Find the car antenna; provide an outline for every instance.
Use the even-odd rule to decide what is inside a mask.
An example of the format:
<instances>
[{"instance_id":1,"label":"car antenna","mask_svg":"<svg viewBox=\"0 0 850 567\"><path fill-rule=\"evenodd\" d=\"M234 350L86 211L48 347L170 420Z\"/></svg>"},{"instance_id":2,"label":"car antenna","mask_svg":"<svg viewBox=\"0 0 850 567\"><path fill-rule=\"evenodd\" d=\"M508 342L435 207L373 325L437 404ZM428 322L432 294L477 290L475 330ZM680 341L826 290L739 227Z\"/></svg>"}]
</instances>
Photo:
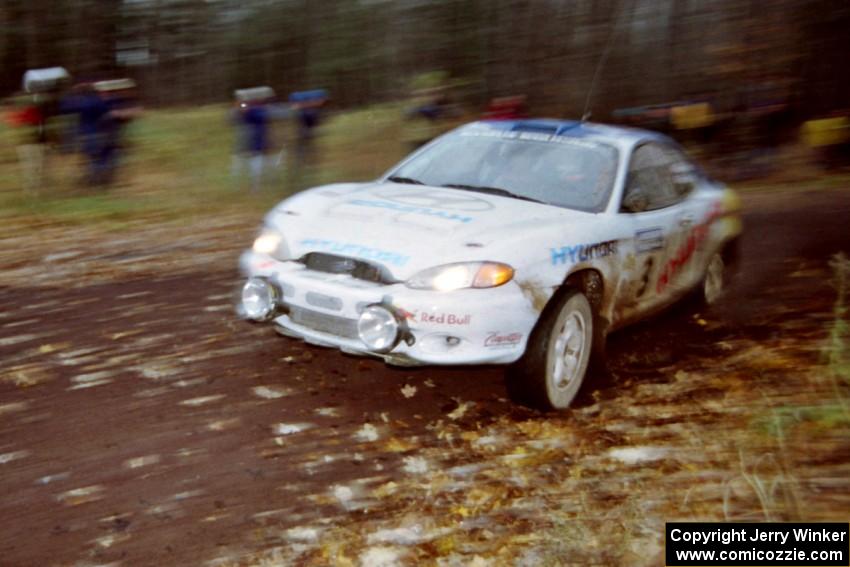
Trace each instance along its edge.
<instances>
[{"instance_id":1,"label":"car antenna","mask_svg":"<svg viewBox=\"0 0 850 567\"><path fill-rule=\"evenodd\" d=\"M587 95L584 108L581 119L582 123L586 121L591 117L590 105L592 96L600 73L606 62L617 35L622 26L620 26L620 18L624 12L623 8L626 0L621 4L619 12L614 20L613 26L606 45L602 53L595 69Z\"/></svg>"}]
</instances>

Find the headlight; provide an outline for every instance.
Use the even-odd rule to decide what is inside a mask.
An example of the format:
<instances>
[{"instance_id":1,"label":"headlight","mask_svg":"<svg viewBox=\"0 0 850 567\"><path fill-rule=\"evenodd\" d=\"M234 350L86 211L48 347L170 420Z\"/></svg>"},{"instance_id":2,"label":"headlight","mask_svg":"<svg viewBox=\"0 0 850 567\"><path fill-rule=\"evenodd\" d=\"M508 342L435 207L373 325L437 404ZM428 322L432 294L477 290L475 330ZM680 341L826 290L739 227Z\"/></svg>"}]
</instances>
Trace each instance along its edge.
<instances>
[{"instance_id":1,"label":"headlight","mask_svg":"<svg viewBox=\"0 0 850 567\"><path fill-rule=\"evenodd\" d=\"M276 287L264 278L252 277L244 284L241 294L241 309L246 317L255 321L267 321L275 314L279 305L280 298L280 294Z\"/></svg>"},{"instance_id":2,"label":"headlight","mask_svg":"<svg viewBox=\"0 0 850 567\"><path fill-rule=\"evenodd\" d=\"M278 231L268 228L264 228L254 242L252 247L254 252L266 255L272 255L277 251L283 240L282 236Z\"/></svg>"},{"instance_id":3,"label":"headlight","mask_svg":"<svg viewBox=\"0 0 850 567\"><path fill-rule=\"evenodd\" d=\"M449 291L466 288L488 288L500 286L508 282L512 279L514 272L513 268L505 264L494 262L466 262L439 266L421 271L409 279L406 283L408 287L416 289L431 289L441 291Z\"/></svg>"},{"instance_id":4,"label":"headlight","mask_svg":"<svg viewBox=\"0 0 850 567\"><path fill-rule=\"evenodd\" d=\"M400 324L395 315L388 309L379 305L371 305L364 309L357 323L357 331L362 342L373 351L380 352L388 352L398 343Z\"/></svg>"}]
</instances>

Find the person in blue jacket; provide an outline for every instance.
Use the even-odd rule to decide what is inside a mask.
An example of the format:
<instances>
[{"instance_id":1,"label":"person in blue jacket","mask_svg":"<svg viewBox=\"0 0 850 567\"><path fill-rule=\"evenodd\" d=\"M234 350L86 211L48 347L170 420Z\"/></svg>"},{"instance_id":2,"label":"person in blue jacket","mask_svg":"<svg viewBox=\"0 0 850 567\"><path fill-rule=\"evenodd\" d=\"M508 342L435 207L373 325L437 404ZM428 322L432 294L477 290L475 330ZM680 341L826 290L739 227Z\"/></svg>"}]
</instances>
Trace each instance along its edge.
<instances>
[{"instance_id":1,"label":"person in blue jacket","mask_svg":"<svg viewBox=\"0 0 850 567\"><path fill-rule=\"evenodd\" d=\"M100 94L94 88L93 83L82 83L75 88L76 94L72 97L68 97L63 103L61 111L65 113L74 113L78 115L78 126L77 131L81 149L86 156L87 166L85 180L90 185L96 185L103 184L108 176L109 165L108 156L104 154L105 140L103 128L103 123L109 111L109 106Z\"/></svg>"},{"instance_id":2,"label":"person in blue jacket","mask_svg":"<svg viewBox=\"0 0 850 567\"><path fill-rule=\"evenodd\" d=\"M252 191L259 190L264 168L265 155L269 148L269 124L270 120L269 111L265 100L250 101L242 112L242 119L245 129L244 142L245 146L244 150L248 157L249 169L252 180Z\"/></svg>"}]
</instances>

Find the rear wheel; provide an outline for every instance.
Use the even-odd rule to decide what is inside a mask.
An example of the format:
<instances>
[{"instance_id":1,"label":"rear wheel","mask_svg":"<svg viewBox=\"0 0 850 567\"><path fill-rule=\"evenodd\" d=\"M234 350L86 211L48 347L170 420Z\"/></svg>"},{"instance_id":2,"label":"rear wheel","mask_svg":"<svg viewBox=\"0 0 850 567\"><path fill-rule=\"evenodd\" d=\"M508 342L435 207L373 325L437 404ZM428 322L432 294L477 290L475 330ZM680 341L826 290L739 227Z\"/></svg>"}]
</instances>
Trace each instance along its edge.
<instances>
[{"instance_id":1,"label":"rear wheel","mask_svg":"<svg viewBox=\"0 0 850 567\"><path fill-rule=\"evenodd\" d=\"M710 258L702 284L702 299L704 304L710 305L716 302L724 292L726 276L725 271L725 262L721 253L717 252Z\"/></svg>"},{"instance_id":2,"label":"rear wheel","mask_svg":"<svg viewBox=\"0 0 850 567\"><path fill-rule=\"evenodd\" d=\"M509 391L516 400L543 409L564 409L569 407L579 390L587 372L594 341L594 317L592 307L584 294L576 290L568 289L552 308L547 310L530 338L528 348L523 358L508 370L507 376Z\"/></svg>"}]
</instances>

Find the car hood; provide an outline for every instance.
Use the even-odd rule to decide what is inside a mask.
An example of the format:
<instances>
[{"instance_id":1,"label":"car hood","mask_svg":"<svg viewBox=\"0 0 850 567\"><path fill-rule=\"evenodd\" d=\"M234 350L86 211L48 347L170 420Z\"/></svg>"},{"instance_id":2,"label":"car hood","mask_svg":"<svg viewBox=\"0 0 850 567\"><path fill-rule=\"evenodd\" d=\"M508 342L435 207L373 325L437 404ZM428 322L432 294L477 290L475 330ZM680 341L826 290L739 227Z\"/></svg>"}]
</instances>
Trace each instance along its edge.
<instances>
[{"instance_id":1,"label":"car hood","mask_svg":"<svg viewBox=\"0 0 850 567\"><path fill-rule=\"evenodd\" d=\"M386 182L328 185L303 192L282 202L269 213L265 223L279 230L284 236L291 258L299 258L308 252L322 252L359 258L383 265L398 279L405 279L419 270L441 264L460 261L487 260L507 261L501 253L520 237L532 231L538 232L552 225L561 226L592 219L595 215L527 201L463 190Z\"/></svg>"}]
</instances>

